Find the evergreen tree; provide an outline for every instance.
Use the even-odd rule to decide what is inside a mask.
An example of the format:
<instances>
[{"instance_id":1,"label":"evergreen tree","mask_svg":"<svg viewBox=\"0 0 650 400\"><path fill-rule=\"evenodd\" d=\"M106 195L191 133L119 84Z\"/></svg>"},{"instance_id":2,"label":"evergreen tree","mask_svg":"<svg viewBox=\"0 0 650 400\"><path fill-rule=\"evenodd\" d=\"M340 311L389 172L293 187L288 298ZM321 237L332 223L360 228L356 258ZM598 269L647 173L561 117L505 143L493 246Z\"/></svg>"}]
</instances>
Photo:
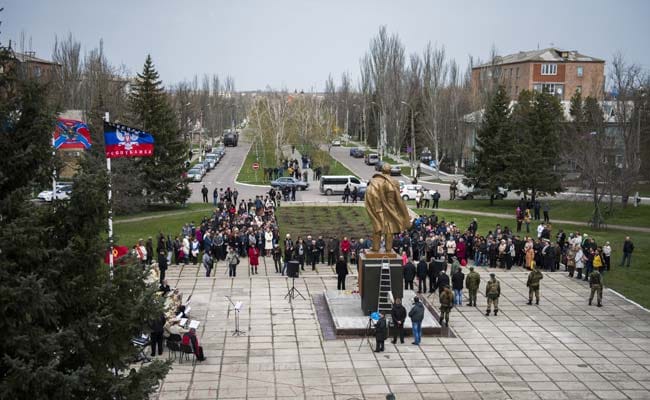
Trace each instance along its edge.
<instances>
[{"instance_id":1,"label":"evergreen tree","mask_svg":"<svg viewBox=\"0 0 650 400\"><path fill-rule=\"evenodd\" d=\"M477 189L486 190L490 196L490 204L493 204L494 198L499 192L499 187L506 187L508 183L508 169L512 162L511 157L513 145L513 134L510 120L509 101L504 87L500 86L488 103L481 123L477 133L475 153L475 162L468 170L464 184L473 185Z\"/></svg>"},{"instance_id":2,"label":"evergreen tree","mask_svg":"<svg viewBox=\"0 0 650 400\"><path fill-rule=\"evenodd\" d=\"M0 266L0 329L2 333L0 367L0 399L142 399L152 393L169 368L169 364L158 360L134 370L131 365L135 351L130 339L146 330L147 322L162 311L162 306L151 288L144 283L144 272L134 264L119 267L112 281L102 260L106 248L102 240L107 217L106 174L99 159L91 157L81 160L81 167L74 180L72 196L68 203L55 201L51 207L37 206L29 201L31 187L48 182L52 166L51 135L54 125L54 113L47 104L45 88L35 82L17 79L7 49L0 49L0 64L5 72L0 79Z\"/></svg>"},{"instance_id":3,"label":"evergreen tree","mask_svg":"<svg viewBox=\"0 0 650 400\"><path fill-rule=\"evenodd\" d=\"M548 194L552 195L561 190L561 176L558 167L560 159L560 133L562 129L563 114L561 104L555 96L545 93L538 92L522 91L512 114L513 127L516 133L515 166L510 169L510 177L511 189L530 194L533 202L538 194Z\"/></svg>"},{"instance_id":4,"label":"evergreen tree","mask_svg":"<svg viewBox=\"0 0 650 400\"><path fill-rule=\"evenodd\" d=\"M186 170L184 164L188 151L187 145L181 140L178 130L176 120L158 73L153 64L151 56L147 56L142 73L137 75L129 100L129 104L132 117L132 125L152 134L155 140L153 156L140 159L138 165L143 173L143 182L147 201L153 203L171 203L182 204L189 198L190 194L187 181L184 177Z\"/></svg>"}]
</instances>

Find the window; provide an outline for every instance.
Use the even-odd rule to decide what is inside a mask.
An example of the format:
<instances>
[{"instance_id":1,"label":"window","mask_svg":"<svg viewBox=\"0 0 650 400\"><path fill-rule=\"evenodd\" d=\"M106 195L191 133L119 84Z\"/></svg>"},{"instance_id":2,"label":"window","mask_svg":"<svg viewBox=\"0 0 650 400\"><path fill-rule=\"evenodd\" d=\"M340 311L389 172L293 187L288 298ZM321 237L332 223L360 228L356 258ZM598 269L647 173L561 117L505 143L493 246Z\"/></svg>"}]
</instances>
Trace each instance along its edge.
<instances>
[{"instance_id":1,"label":"window","mask_svg":"<svg viewBox=\"0 0 650 400\"><path fill-rule=\"evenodd\" d=\"M519 78L520 74L520 69L518 66L516 69L516 78Z\"/></svg>"},{"instance_id":2,"label":"window","mask_svg":"<svg viewBox=\"0 0 650 400\"><path fill-rule=\"evenodd\" d=\"M557 64L542 64L541 69L541 75L557 75Z\"/></svg>"},{"instance_id":3,"label":"window","mask_svg":"<svg viewBox=\"0 0 650 400\"><path fill-rule=\"evenodd\" d=\"M534 90L540 92L551 94L560 98L561 100L563 97L563 93L564 85L562 84L547 84L543 83L545 84L535 84L533 87Z\"/></svg>"},{"instance_id":4,"label":"window","mask_svg":"<svg viewBox=\"0 0 650 400\"><path fill-rule=\"evenodd\" d=\"M576 92L578 93L582 93L582 86L580 85L579 84L576 88Z\"/></svg>"},{"instance_id":5,"label":"window","mask_svg":"<svg viewBox=\"0 0 650 400\"><path fill-rule=\"evenodd\" d=\"M35 66L33 72L34 70L34 76L36 77L40 77L41 75L41 70L40 66Z\"/></svg>"},{"instance_id":6,"label":"window","mask_svg":"<svg viewBox=\"0 0 650 400\"><path fill-rule=\"evenodd\" d=\"M577 67L577 76L579 77L583 77L583 75L584 71L582 66L578 66L580 67Z\"/></svg>"},{"instance_id":7,"label":"window","mask_svg":"<svg viewBox=\"0 0 650 400\"><path fill-rule=\"evenodd\" d=\"M516 86L515 89L515 96L518 96L519 94L519 86Z\"/></svg>"}]
</instances>

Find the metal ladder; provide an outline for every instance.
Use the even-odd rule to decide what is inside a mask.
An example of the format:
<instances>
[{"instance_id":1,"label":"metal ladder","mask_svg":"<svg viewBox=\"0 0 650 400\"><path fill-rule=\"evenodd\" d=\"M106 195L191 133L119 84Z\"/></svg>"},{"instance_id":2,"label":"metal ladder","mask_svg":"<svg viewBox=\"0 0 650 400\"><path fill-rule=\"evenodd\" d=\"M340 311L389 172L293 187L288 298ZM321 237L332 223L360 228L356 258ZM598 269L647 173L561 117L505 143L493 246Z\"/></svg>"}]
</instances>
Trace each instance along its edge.
<instances>
[{"instance_id":1,"label":"metal ladder","mask_svg":"<svg viewBox=\"0 0 650 400\"><path fill-rule=\"evenodd\" d=\"M387 259L383 259L382 261L380 273L380 282L378 302L378 311L385 313L386 315L390 315L392 307L392 303L390 298L391 288L391 283L390 264Z\"/></svg>"}]
</instances>

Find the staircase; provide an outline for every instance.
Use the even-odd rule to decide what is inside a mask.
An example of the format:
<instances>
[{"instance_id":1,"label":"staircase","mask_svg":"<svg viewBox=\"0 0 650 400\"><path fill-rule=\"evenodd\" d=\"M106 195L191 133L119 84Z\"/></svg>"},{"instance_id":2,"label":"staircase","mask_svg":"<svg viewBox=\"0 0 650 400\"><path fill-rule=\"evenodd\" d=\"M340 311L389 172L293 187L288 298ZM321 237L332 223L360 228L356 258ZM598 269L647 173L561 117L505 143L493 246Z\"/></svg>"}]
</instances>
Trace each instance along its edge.
<instances>
[{"instance_id":1,"label":"staircase","mask_svg":"<svg viewBox=\"0 0 650 400\"><path fill-rule=\"evenodd\" d=\"M391 285L390 264L388 261L382 262L380 277L380 283L378 303L378 311L383 313L389 316L392 308L391 298L390 300Z\"/></svg>"}]
</instances>

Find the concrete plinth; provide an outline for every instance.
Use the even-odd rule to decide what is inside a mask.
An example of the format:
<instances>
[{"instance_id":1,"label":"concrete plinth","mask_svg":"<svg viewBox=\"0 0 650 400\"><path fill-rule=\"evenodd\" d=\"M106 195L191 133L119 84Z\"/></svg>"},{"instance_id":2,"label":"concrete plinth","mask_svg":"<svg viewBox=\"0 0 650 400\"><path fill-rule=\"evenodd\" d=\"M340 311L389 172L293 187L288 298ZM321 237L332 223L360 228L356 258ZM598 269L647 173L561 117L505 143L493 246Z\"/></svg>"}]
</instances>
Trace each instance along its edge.
<instances>
[{"instance_id":1,"label":"concrete plinth","mask_svg":"<svg viewBox=\"0 0 650 400\"><path fill-rule=\"evenodd\" d=\"M395 252L381 253L369 252L360 256L359 263L359 291L361 295L361 300L359 304L363 313L367 315L378 309L378 302L380 278L382 263L386 262L390 264L391 290L394 298L403 298L403 274L402 259Z\"/></svg>"},{"instance_id":2,"label":"concrete plinth","mask_svg":"<svg viewBox=\"0 0 650 400\"><path fill-rule=\"evenodd\" d=\"M333 322L335 331L337 336L364 335L368 323L368 316L363 313L359 306L361 298L359 294L345 291L330 290L324 292L325 300ZM436 318L427 308L425 302L425 313L422 326L423 334L432 335L441 335L441 327ZM416 296L416 293L410 290L404 290L404 297L405 300L403 304L408 313L412 306L411 302L412 298ZM408 336L411 334L411 320L407 317L405 324L405 330Z\"/></svg>"}]
</instances>

